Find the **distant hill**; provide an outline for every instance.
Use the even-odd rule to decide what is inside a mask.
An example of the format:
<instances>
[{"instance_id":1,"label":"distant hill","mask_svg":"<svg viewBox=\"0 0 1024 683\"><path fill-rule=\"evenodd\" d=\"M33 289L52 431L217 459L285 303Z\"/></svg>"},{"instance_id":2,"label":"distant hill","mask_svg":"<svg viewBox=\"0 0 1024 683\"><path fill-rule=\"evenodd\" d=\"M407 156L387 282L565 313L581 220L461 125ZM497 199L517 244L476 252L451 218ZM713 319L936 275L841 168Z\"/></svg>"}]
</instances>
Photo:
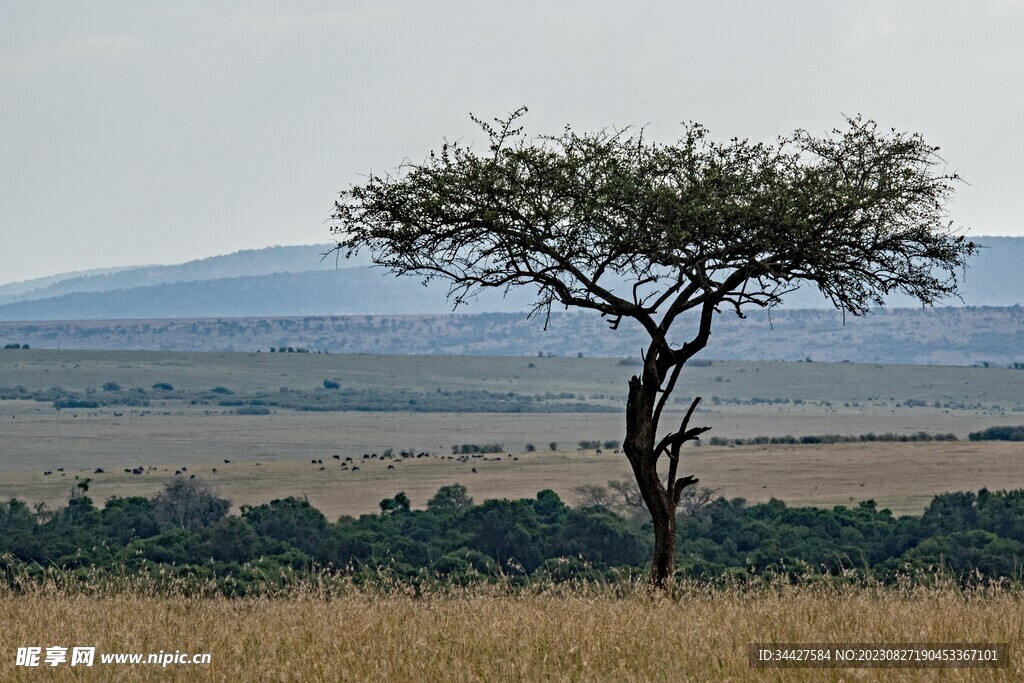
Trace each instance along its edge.
<instances>
[{"instance_id":1,"label":"distant hill","mask_svg":"<svg viewBox=\"0 0 1024 683\"><path fill-rule=\"evenodd\" d=\"M100 292L82 292L0 305L0 321L232 317L313 315L449 313L453 308L446 298L447 286L436 281L425 287L415 277L398 278L381 269L362 267L213 279L190 282L178 282ZM527 310L530 300L526 292L516 292L506 299L497 292L489 292L470 304L473 311L512 311Z\"/></svg>"},{"instance_id":2,"label":"distant hill","mask_svg":"<svg viewBox=\"0 0 1024 683\"><path fill-rule=\"evenodd\" d=\"M366 255L354 262L320 257L331 245L309 245L247 250L171 266L142 266L52 277L0 286L0 320L13 321L151 318L183 318L363 314L372 315L427 314L450 312L446 286L438 281L424 288L416 277L396 278L379 269L369 269ZM952 300L943 305L958 306L1013 306L1024 302L1024 237L979 237L974 239L985 246L962 278L962 301ZM532 300L529 290L514 290L507 299L498 292L487 292L464 309L466 313L527 311ZM782 310L832 307L813 287L805 287L789 295ZM914 301L896 296L887 301L890 307L912 306Z\"/></svg>"},{"instance_id":3,"label":"distant hill","mask_svg":"<svg viewBox=\"0 0 1024 683\"><path fill-rule=\"evenodd\" d=\"M247 276L333 270L336 266L335 258L325 259L321 257L331 245L307 245L303 246L280 246L261 249L239 251L228 255L216 256L175 265L132 266L127 268L71 273L0 286L0 304L51 298L73 293L103 292L132 289L170 283L198 282ZM342 265L353 265L342 259Z\"/></svg>"}]
</instances>

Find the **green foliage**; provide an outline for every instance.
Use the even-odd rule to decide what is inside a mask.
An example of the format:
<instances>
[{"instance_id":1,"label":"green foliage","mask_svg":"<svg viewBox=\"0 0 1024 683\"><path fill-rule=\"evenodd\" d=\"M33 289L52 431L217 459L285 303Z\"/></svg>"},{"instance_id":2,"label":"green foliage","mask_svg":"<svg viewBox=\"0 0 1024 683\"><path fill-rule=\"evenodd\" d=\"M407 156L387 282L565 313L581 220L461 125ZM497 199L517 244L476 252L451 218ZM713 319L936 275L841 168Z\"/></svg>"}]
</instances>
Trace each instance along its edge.
<instances>
[{"instance_id":1,"label":"green foliage","mask_svg":"<svg viewBox=\"0 0 1024 683\"><path fill-rule=\"evenodd\" d=\"M165 391L173 391L174 388L171 384L163 382L153 384L152 389L156 390Z\"/></svg>"},{"instance_id":2,"label":"green foliage","mask_svg":"<svg viewBox=\"0 0 1024 683\"><path fill-rule=\"evenodd\" d=\"M400 492L393 498L383 499L379 504L382 514L389 514L403 512L409 512L411 507L411 502L404 492Z\"/></svg>"},{"instance_id":3,"label":"green foliage","mask_svg":"<svg viewBox=\"0 0 1024 683\"><path fill-rule=\"evenodd\" d=\"M427 503L427 511L441 515L450 514L456 514L465 511L473 506L473 499L468 496L466 487L460 484L451 484L440 488L437 492Z\"/></svg>"},{"instance_id":4,"label":"green foliage","mask_svg":"<svg viewBox=\"0 0 1024 683\"><path fill-rule=\"evenodd\" d=\"M821 435L807 435L799 437L788 435L780 437L759 436L747 438L738 438L710 437L707 442L710 446L771 445L798 445L850 443L867 442L906 442L957 441L958 437L952 433L931 434L921 431L909 434L886 433L882 434L867 433L858 436L829 434Z\"/></svg>"},{"instance_id":5,"label":"green foliage","mask_svg":"<svg viewBox=\"0 0 1024 683\"><path fill-rule=\"evenodd\" d=\"M491 443L493 444L468 444L452 445L452 454L485 454L504 453L504 448L503 444Z\"/></svg>"},{"instance_id":6,"label":"green foliage","mask_svg":"<svg viewBox=\"0 0 1024 683\"><path fill-rule=\"evenodd\" d=\"M153 509L154 515L161 530L180 528L186 531L191 531L214 524L226 515L230 504L228 500L216 496L210 487L196 479L174 478L153 500Z\"/></svg>"},{"instance_id":7,"label":"green foliage","mask_svg":"<svg viewBox=\"0 0 1024 683\"><path fill-rule=\"evenodd\" d=\"M151 576L215 582L240 595L327 567L372 581L381 571L400 581L418 582L426 575L458 583L490 577L508 580L605 580L639 571L652 555L648 520L629 514L617 514L603 504L570 508L550 489L529 500L490 500L475 505L463 485L443 486L422 510L414 510L403 492L381 502L382 513L330 522L305 500L291 497L242 508L240 516L225 515L226 507L202 485L195 487L206 496L162 492L153 498L110 498L101 511L83 494L52 514L41 513L14 499L0 506L0 555L7 554L10 563L77 570L90 567L113 573L144 572ZM984 490L937 495L920 517L896 517L871 501L828 509L788 506L776 500L751 506L741 499L711 499L678 517L679 575L707 579L729 576L859 576L887 582L940 567L966 580L1018 579L1024 556L1024 490L992 492ZM168 521L167 498L187 501L197 508L188 521ZM626 512L622 501L608 504Z\"/></svg>"},{"instance_id":8,"label":"green foliage","mask_svg":"<svg viewBox=\"0 0 1024 683\"><path fill-rule=\"evenodd\" d=\"M976 432L969 433L969 440L974 441L992 440L1009 441L1024 441L1024 426L995 426Z\"/></svg>"},{"instance_id":9,"label":"green foliage","mask_svg":"<svg viewBox=\"0 0 1024 683\"><path fill-rule=\"evenodd\" d=\"M271 411L268 407L250 405L248 406L243 406L230 411L234 414L239 415L267 415L271 413Z\"/></svg>"}]
</instances>

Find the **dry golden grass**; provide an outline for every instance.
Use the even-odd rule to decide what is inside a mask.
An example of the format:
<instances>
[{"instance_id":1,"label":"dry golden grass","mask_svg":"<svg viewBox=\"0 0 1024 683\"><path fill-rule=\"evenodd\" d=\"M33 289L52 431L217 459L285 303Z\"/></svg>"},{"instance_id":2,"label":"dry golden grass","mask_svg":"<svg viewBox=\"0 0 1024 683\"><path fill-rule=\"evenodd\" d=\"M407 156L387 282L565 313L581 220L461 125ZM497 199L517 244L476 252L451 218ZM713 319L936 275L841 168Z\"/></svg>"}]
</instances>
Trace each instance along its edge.
<instances>
[{"instance_id":1,"label":"dry golden grass","mask_svg":"<svg viewBox=\"0 0 1024 683\"><path fill-rule=\"evenodd\" d=\"M331 594L315 589L298 590L288 597L233 600L217 598L159 597L140 591L120 591L98 597L41 588L0 599L0 680L46 680L403 681L661 681L1020 680L1024 673L1018 650L1024 642L1024 605L1019 594L1003 590L961 590L949 584L936 587L831 587L819 584L751 589L692 586L682 588L675 597L649 596L643 587L593 588L536 587L517 591L485 586L418 598L401 593L349 589ZM751 669L745 648L753 642L1009 643L1011 663L1007 669ZM89 671L63 666L45 672L13 666L17 646L95 645L98 652L209 652L213 658L210 666L96 665Z\"/></svg>"}]
</instances>

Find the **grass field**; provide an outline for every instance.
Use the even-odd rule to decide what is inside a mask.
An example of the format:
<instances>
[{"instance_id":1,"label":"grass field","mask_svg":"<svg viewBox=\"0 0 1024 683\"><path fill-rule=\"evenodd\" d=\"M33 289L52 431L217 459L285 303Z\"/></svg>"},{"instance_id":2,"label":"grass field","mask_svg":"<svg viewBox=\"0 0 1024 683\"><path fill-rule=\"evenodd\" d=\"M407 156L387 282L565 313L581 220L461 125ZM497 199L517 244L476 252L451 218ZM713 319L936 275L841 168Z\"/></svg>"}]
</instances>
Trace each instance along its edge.
<instances>
[{"instance_id":1,"label":"grass field","mask_svg":"<svg viewBox=\"0 0 1024 683\"><path fill-rule=\"evenodd\" d=\"M933 587L835 587L811 585L757 588L689 586L670 597L648 595L642 587L537 587L519 591L483 586L419 598L364 589L330 595L312 588L285 598L232 600L217 598L159 597L132 590L96 596L34 588L20 596L0 596L0 653L0 678L6 681L64 680L377 681L829 681L1020 680L1024 672L1019 650L1024 643L1024 605L1019 594L1003 590L965 590L944 584ZM756 669L748 661L748 645L766 643L1009 644L1009 666L991 669L864 668ZM14 666L17 647L95 646L96 662L90 670L64 664L45 671ZM159 652L210 653L210 665L101 665L101 653L154 653Z\"/></svg>"},{"instance_id":2,"label":"grass field","mask_svg":"<svg viewBox=\"0 0 1024 683\"><path fill-rule=\"evenodd\" d=\"M75 390L100 389L105 382L115 382L123 386L147 388L158 382L168 382L181 389L200 390L219 385L239 392L320 386L324 378L338 378L343 385L358 388L388 386L432 391L437 388L453 390L479 389L530 392L573 392L589 396L604 393L613 401L624 401L627 381L637 368L614 359L459 356L409 356L322 354L200 353L137 351L65 351L0 349L0 386L24 386L32 389L59 386ZM1001 368L831 363L713 361L710 365L688 365L676 393L742 399L754 397L888 404L912 399L1014 407L1024 407L1024 371Z\"/></svg>"},{"instance_id":3,"label":"grass field","mask_svg":"<svg viewBox=\"0 0 1024 683\"><path fill-rule=\"evenodd\" d=\"M376 511L379 500L404 490L420 506L442 485L462 482L477 501L492 497L531 497L540 489L553 488L571 503L573 486L630 477L622 455L576 450L579 440L622 440L622 413L527 413L307 412L281 409L262 416L233 415L229 409L181 400L153 400L149 406L56 410L49 402L0 400L0 499L15 497L56 506L65 501L78 476L92 478L90 493L99 503L112 495L152 495L181 468L206 480L237 506L302 494L330 517ZM825 434L954 433L964 440L968 432L997 424L1024 424L1024 372L1009 369L838 364L719 362L686 370L678 393L706 397L694 421L714 427L708 436L739 437ZM101 392L103 383L146 389L163 381L186 393L225 386L239 396L284 386L312 392L328 377L357 388L405 387L419 391L504 390L525 393L570 392L591 402L621 407L626 379L636 369L608 359L353 356L310 354L95 352L0 350L0 385L38 390L58 385L78 392ZM1020 445L961 441L923 444L875 443L826 446L688 447L685 466L722 495L756 501L776 497L792 504L835 505L871 498L899 513L919 512L935 492L1024 487ZM447 458L453 445L503 443L506 453L462 464ZM432 453L430 458L383 462L361 456L390 449ZM666 428L680 419L681 403L665 416ZM353 457L361 471L341 470L344 457ZM145 467L144 475L125 474L124 468Z\"/></svg>"}]
</instances>

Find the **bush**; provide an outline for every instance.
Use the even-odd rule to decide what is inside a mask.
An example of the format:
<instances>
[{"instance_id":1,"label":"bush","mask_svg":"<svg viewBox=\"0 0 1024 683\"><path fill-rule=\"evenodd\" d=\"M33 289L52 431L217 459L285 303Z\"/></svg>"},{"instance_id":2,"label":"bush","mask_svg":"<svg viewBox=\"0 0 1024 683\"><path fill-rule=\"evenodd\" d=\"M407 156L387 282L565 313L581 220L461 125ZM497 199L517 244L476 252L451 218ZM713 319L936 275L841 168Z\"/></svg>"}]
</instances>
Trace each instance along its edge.
<instances>
[{"instance_id":1,"label":"bush","mask_svg":"<svg viewBox=\"0 0 1024 683\"><path fill-rule=\"evenodd\" d=\"M327 379L323 379L323 388L330 390L335 390L340 389L340 383Z\"/></svg>"},{"instance_id":2,"label":"bush","mask_svg":"<svg viewBox=\"0 0 1024 683\"><path fill-rule=\"evenodd\" d=\"M451 447L453 454L482 454L487 453L491 454L504 452L504 448L503 444L494 444L463 444Z\"/></svg>"},{"instance_id":3,"label":"bush","mask_svg":"<svg viewBox=\"0 0 1024 683\"><path fill-rule=\"evenodd\" d=\"M162 383L157 383L152 386L152 389L156 390L169 391L173 390L172 384L160 382Z\"/></svg>"},{"instance_id":4,"label":"bush","mask_svg":"<svg viewBox=\"0 0 1024 683\"><path fill-rule=\"evenodd\" d=\"M240 407L233 410L231 414L242 415L267 415L271 413L270 409L266 407L249 405Z\"/></svg>"},{"instance_id":5,"label":"bush","mask_svg":"<svg viewBox=\"0 0 1024 683\"><path fill-rule=\"evenodd\" d=\"M186 531L193 531L199 528L213 525L225 517L230 506L229 501L216 496L208 486L194 479L177 478L165 486L164 490L153 499L153 511L158 524L162 530L180 528Z\"/></svg>"},{"instance_id":6,"label":"bush","mask_svg":"<svg viewBox=\"0 0 1024 683\"><path fill-rule=\"evenodd\" d=\"M969 434L969 440L974 441L994 440L1005 441L1024 441L1024 426L996 426L977 432L973 432Z\"/></svg>"},{"instance_id":7,"label":"bush","mask_svg":"<svg viewBox=\"0 0 1024 683\"><path fill-rule=\"evenodd\" d=\"M65 408L74 408L85 409L98 408L100 404L96 401L67 398L58 399L53 402L53 406L58 409Z\"/></svg>"},{"instance_id":8,"label":"bush","mask_svg":"<svg viewBox=\"0 0 1024 683\"><path fill-rule=\"evenodd\" d=\"M112 392L120 391L121 389L120 385L114 382L108 382L104 383L102 387L103 391Z\"/></svg>"}]
</instances>

